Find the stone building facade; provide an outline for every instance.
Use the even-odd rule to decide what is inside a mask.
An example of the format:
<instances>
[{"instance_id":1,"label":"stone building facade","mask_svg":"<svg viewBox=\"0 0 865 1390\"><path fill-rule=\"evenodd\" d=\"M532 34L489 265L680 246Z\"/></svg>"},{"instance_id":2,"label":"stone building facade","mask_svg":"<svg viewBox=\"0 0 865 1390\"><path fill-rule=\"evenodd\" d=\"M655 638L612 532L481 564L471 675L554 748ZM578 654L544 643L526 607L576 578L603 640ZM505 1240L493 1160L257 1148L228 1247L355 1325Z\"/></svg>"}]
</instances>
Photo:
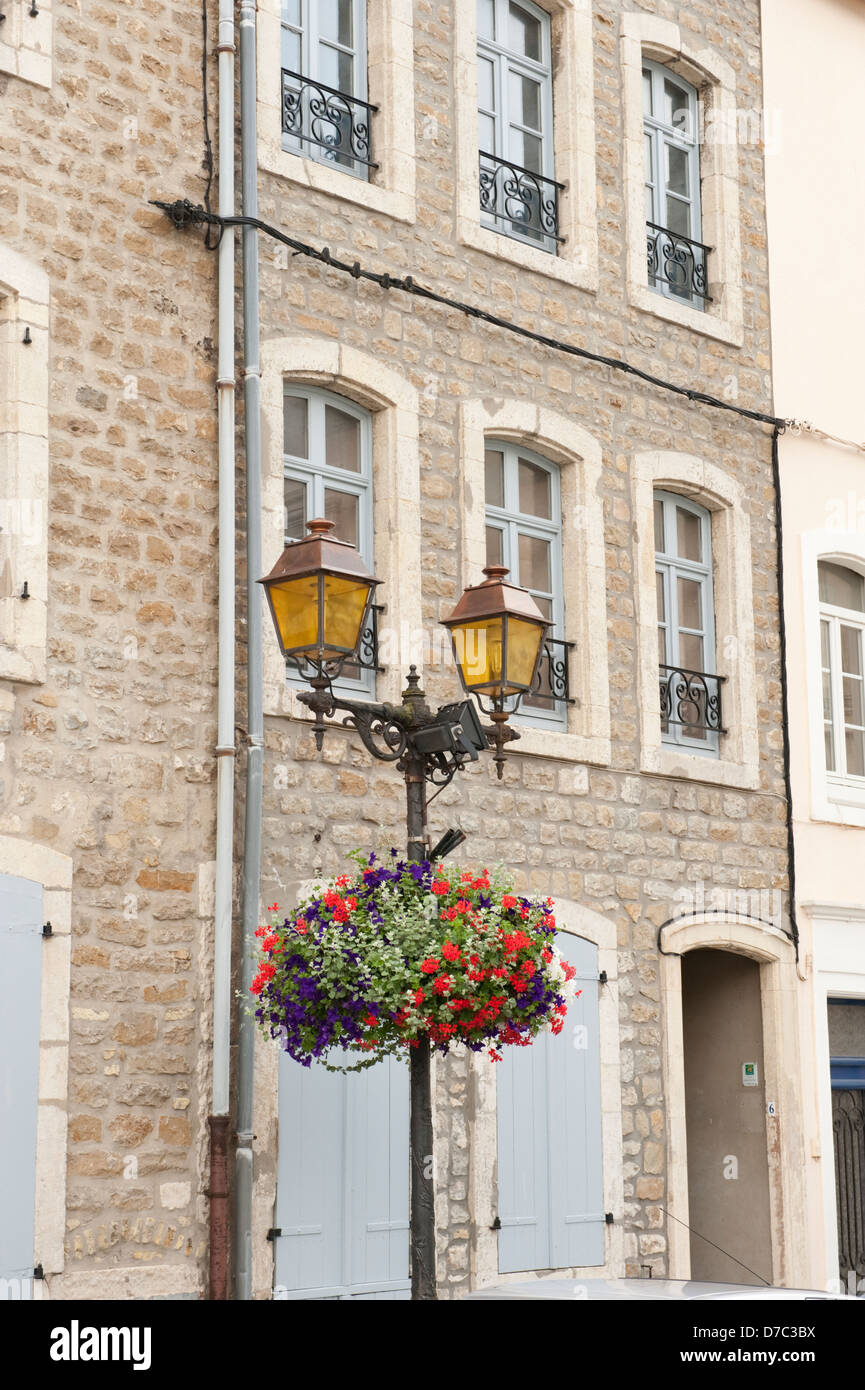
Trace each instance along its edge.
<instances>
[{"instance_id":1,"label":"stone building facade","mask_svg":"<svg viewBox=\"0 0 865 1390\"><path fill-rule=\"evenodd\" d=\"M564 926L597 949L604 1214L603 1261L571 1273L681 1275L704 1268L687 1231L709 1199L697 1161L701 1078L684 1067L699 1007L715 990L688 961L747 960L753 979L716 978L731 1035L743 994L755 990L762 1122L754 1190L774 1282L806 1282L808 1264L800 1239L802 1127L795 1088L798 980L785 903L788 877L774 498L769 427L464 315L296 257L260 237L264 569L282 550L286 523L283 394L349 403L368 432L373 564L384 583L377 699L395 699L409 661L417 661L430 704L457 698L457 678L434 633L485 562L484 453L492 442L551 464L561 488L562 607L573 698L558 726L527 723L499 782L482 760L432 805L434 831L458 824L469 836L455 861L509 863L520 886L555 896ZM216 675L215 260L196 231L175 232L148 199L203 196L200 16L153 0L137 18L107 0L98 9L48 8L50 83L6 69L0 243L9 503L33 499L41 531L7 529L1 687L6 736L0 872L42 884L55 931L44 945L35 1250L52 1297L193 1296L206 1293ZM502 234L479 209L475 6L400 0L368 5L365 57L376 167L367 178L292 146L280 126L280 5L259 0L257 105L260 218L303 242L498 314L541 333L754 412L772 410L762 145L743 134L736 113L762 110L759 5L548 0L560 245ZM305 881L342 869L348 849L403 843L403 785L344 729L329 733L321 756L266 630L263 901L287 906ZM653 503L657 492L695 504L711 535L715 651L703 669L724 676L724 731L710 755L661 735ZM439 1269L442 1297L496 1279L496 1081L490 1063L456 1056L436 1066ZM642 66L648 60L694 91L708 296L664 294L647 282ZM271 1297L280 1168L277 1056L262 1043L257 1050L252 1295ZM717 1048L738 1072L732 1035Z\"/></svg>"}]
</instances>

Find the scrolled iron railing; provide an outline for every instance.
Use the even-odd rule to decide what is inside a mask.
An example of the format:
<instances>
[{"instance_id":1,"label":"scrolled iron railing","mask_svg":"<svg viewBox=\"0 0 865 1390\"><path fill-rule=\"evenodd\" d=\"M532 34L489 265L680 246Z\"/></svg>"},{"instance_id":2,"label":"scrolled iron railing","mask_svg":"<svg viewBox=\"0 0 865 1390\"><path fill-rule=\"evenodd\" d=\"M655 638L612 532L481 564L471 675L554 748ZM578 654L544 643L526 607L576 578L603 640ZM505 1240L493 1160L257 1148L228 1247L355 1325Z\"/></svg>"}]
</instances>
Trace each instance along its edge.
<instances>
[{"instance_id":1,"label":"scrolled iron railing","mask_svg":"<svg viewBox=\"0 0 865 1390\"><path fill-rule=\"evenodd\" d=\"M681 234L676 233L651 222L647 222L647 259L649 284L653 287L666 286L671 295L685 299L699 298L704 304L712 302L707 287L707 261L711 248Z\"/></svg>"},{"instance_id":2,"label":"scrolled iron railing","mask_svg":"<svg viewBox=\"0 0 865 1390\"><path fill-rule=\"evenodd\" d=\"M723 734L727 732L723 725L721 687L726 678L685 668L659 664L660 713L663 727L678 726L686 733L701 736L706 733Z\"/></svg>"},{"instance_id":3,"label":"scrolled iron railing","mask_svg":"<svg viewBox=\"0 0 865 1390\"><path fill-rule=\"evenodd\" d=\"M480 203L481 213L508 224L521 235L538 240L548 238L558 243L563 240L559 233L559 194L564 188L564 184L482 150L479 155Z\"/></svg>"},{"instance_id":4,"label":"scrolled iron railing","mask_svg":"<svg viewBox=\"0 0 865 1390\"><path fill-rule=\"evenodd\" d=\"M308 143L327 152L335 162L346 165L358 164L373 169L379 167L372 158L371 117L379 107L291 70L282 69L282 131L302 143Z\"/></svg>"}]
</instances>

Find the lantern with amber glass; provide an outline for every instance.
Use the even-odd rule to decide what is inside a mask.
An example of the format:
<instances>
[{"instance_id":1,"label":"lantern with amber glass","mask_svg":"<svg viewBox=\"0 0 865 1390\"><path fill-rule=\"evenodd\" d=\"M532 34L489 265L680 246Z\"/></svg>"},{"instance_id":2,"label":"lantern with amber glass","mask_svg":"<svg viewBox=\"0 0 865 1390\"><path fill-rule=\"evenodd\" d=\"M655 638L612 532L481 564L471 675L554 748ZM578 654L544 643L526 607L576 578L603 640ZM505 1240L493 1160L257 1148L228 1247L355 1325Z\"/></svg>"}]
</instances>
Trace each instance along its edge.
<instances>
[{"instance_id":1,"label":"lantern with amber glass","mask_svg":"<svg viewBox=\"0 0 865 1390\"><path fill-rule=\"evenodd\" d=\"M331 535L334 523L325 519L313 519L306 524L309 534L304 539L288 544L270 574L257 582L264 585L273 621L284 657L292 659L301 669L306 662L333 679L338 675L344 663L356 656L375 587L380 581L370 575L355 546Z\"/></svg>"},{"instance_id":2,"label":"lantern with amber glass","mask_svg":"<svg viewBox=\"0 0 865 1390\"><path fill-rule=\"evenodd\" d=\"M476 697L481 708L495 719L507 718L534 685L549 624L527 590L507 580L508 569L500 564L484 568L485 582L465 590L450 617L441 621L450 631L460 678L466 692Z\"/></svg>"}]
</instances>

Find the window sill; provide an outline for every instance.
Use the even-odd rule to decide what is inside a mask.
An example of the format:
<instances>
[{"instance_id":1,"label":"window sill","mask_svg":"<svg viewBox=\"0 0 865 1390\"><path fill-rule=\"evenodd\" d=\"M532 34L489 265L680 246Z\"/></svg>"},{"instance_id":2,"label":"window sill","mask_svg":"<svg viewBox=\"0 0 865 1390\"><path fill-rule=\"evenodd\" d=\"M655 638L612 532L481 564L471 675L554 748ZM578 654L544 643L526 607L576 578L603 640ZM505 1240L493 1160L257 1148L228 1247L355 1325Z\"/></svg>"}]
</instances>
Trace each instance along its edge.
<instances>
[{"instance_id":1,"label":"window sill","mask_svg":"<svg viewBox=\"0 0 865 1390\"><path fill-rule=\"evenodd\" d=\"M520 725L518 721L514 721L514 728L519 732L520 740L506 744L506 754L540 757L570 762L588 763L600 766L608 766L611 760L611 741L607 737L544 730L536 726Z\"/></svg>"},{"instance_id":2,"label":"window sill","mask_svg":"<svg viewBox=\"0 0 865 1390\"><path fill-rule=\"evenodd\" d=\"M760 783L759 766L710 757L700 753L690 753L674 750L667 746L656 745L643 749L641 760L641 771L668 777L734 788L753 790L759 789Z\"/></svg>"},{"instance_id":3,"label":"window sill","mask_svg":"<svg viewBox=\"0 0 865 1390\"><path fill-rule=\"evenodd\" d=\"M416 198L408 192L377 185L319 162L285 150L263 138L259 139L259 167L297 185L354 203L372 212L389 216L396 220L412 224L416 219Z\"/></svg>"},{"instance_id":4,"label":"window sill","mask_svg":"<svg viewBox=\"0 0 865 1390\"><path fill-rule=\"evenodd\" d=\"M629 288L630 303L643 311L701 334L740 348L744 340L743 323L738 319L725 319L708 311L702 311L687 305L677 303L667 296L642 284L636 285L632 283Z\"/></svg>"},{"instance_id":5,"label":"window sill","mask_svg":"<svg viewBox=\"0 0 865 1390\"><path fill-rule=\"evenodd\" d=\"M835 800L827 787L822 795L814 795L810 819L850 827L865 827L865 793L858 799L852 790L849 794L850 800Z\"/></svg>"},{"instance_id":6,"label":"window sill","mask_svg":"<svg viewBox=\"0 0 865 1390\"><path fill-rule=\"evenodd\" d=\"M584 250L579 250L575 257L554 254L529 245L516 239L482 226L480 222L461 216L458 220L458 237L461 244L486 253L494 257L551 279L593 292L598 290L597 267Z\"/></svg>"}]
</instances>

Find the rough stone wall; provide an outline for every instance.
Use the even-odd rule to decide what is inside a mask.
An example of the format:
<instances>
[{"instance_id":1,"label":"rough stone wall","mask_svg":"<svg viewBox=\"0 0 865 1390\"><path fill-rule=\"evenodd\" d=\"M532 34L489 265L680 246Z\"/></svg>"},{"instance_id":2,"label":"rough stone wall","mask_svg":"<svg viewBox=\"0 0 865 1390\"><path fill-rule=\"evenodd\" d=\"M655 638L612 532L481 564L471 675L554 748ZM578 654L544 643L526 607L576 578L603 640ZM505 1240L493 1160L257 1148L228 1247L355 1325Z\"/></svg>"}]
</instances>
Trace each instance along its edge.
<instances>
[{"instance_id":1,"label":"rough stone wall","mask_svg":"<svg viewBox=\"0 0 865 1390\"><path fill-rule=\"evenodd\" d=\"M689 881L749 890L786 888L785 810L781 752L776 578L769 437L766 428L689 403L395 292L353 281L300 258L282 264L262 242L262 336L299 334L338 338L404 371L421 396L420 446L423 626L431 629L460 593L459 406L463 399L521 397L570 415L602 442L612 749L611 767L587 768L543 758L513 756L499 785L488 762L475 766L436 802L430 816L436 834L456 822L470 835L454 860L507 861L531 888L576 899L615 921L618 930L628 1273L665 1270L665 1125L657 930L674 911L673 894ZM741 404L770 410L766 259L761 148L739 147L745 342L740 350L645 315L626 298L618 3L593 5L600 272L598 295L548 281L458 244L454 224L456 170L452 77L453 4L414 4L418 217L412 229L265 174L261 181L261 217L367 267L411 275L447 293L510 315L540 331L626 358L643 369L722 396L735 380ZM640 773L634 576L636 531L652 521L632 515L630 459L646 448L691 452L730 472L743 487L751 522L761 789L742 792ZM265 899L292 880L341 869L345 852L356 845L402 844L403 789L397 773L372 763L356 739L332 733L317 758L309 732L284 720L269 719L265 779ZM443 1288L458 1293L469 1279L465 1062L458 1059L438 1070L439 1132L449 1165L439 1192L440 1272ZM712 45L735 68L740 107L761 109L758 4L646 4L636 7L677 21L693 40ZM454 697L455 675L431 668L424 675L432 704Z\"/></svg>"},{"instance_id":2,"label":"rough stone wall","mask_svg":"<svg viewBox=\"0 0 865 1390\"><path fill-rule=\"evenodd\" d=\"M215 704L215 265L196 237L180 238L147 199L202 194L201 12L152 0L133 7L113 0L85 5L63 1L54 5L54 85L48 90L0 75L0 241L47 271L51 294L48 676L44 686L5 686L3 789L0 831L58 849L74 859L66 1274L53 1290L83 1288L79 1278L117 1267L183 1266L190 1288L198 1282L204 1249L203 1126L209 1103L208 871L200 867L213 857Z\"/></svg>"}]
</instances>

